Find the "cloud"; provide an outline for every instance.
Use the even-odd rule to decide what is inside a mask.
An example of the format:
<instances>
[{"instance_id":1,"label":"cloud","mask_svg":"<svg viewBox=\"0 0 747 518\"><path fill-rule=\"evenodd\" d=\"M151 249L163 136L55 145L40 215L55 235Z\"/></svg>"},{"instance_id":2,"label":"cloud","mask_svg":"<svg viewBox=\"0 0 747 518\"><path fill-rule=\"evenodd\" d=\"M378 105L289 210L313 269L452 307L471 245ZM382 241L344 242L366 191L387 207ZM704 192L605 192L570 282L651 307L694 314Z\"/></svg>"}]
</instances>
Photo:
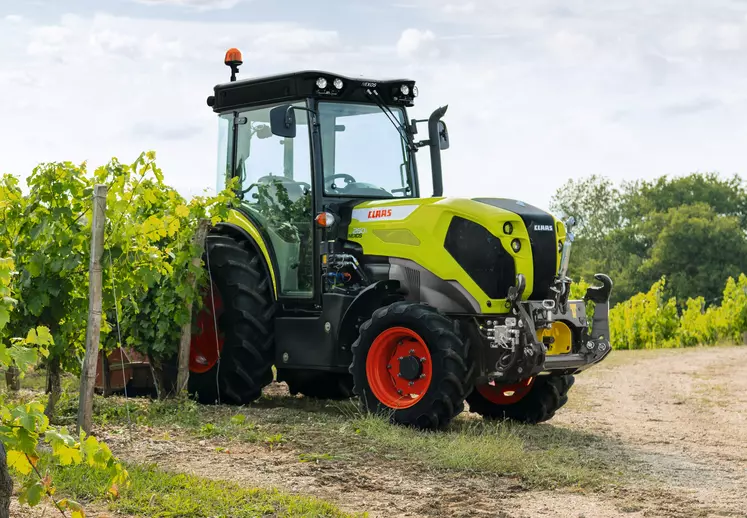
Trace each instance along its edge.
<instances>
[{"instance_id":1,"label":"cloud","mask_svg":"<svg viewBox=\"0 0 747 518\"><path fill-rule=\"evenodd\" d=\"M699 3L686 13L667 0L635 0L607 2L570 2L565 10L554 0L473 0L461 5L455 0L406 0L408 26L392 26L387 9L338 9L333 17L310 18L304 10L282 9L271 3L233 0L139 0L158 7L137 9L138 18L97 14L80 7L78 16L62 16L46 13L43 27L35 25L36 15L16 4L24 23L12 24L0 17L0 89L9 100L0 120L0 144L13 153L0 153L0 170L25 173L42 160L72 160L100 164L115 156L129 160L145 149L155 149L168 181L185 194L214 186L217 116L204 104L214 85L229 78L222 57L229 46L245 51L240 79L306 68L371 78L410 77L418 82L419 96L409 117L426 119L434 108L447 104L451 146L443 155L446 193L459 196L492 195L518 198L541 207L566 179L595 172L620 180L696 169L744 171L743 143L747 140L747 102L747 61L738 58L745 47L747 5L725 0ZM418 153L423 193L430 183L428 153ZM193 14L234 4L230 13ZM171 18L163 16L167 3L174 7ZM510 181L516 178L531 179L531 190L526 182Z\"/></svg>"},{"instance_id":2,"label":"cloud","mask_svg":"<svg viewBox=\"0 0 747 518\"><path fill-rule=\"evenodd\" d=\"M470 14L475 12L476 7L474 2L466 2L459 4L446 4L441 7L442 11L447 14Z\"/></svg>"},{"instance_id":3,"label":"cloud","mask_svg":"<svg viewBox=\"0 0 747 518\"><path fill-rule=\"evenodd\" d=\"M431 47L436 38L435 34L429 30L421 30L413 28L408 28L403 31L396 45L397 52L400 57L409 58L414 56Z\"/></svg>"},{"instance_id":4,"label":"cloud","mask_svg":"<svg viewBox=\"0 0 747 518\"><path fill-rule=\"evenodd\" d=\"M716 45L719 49L729 51L736 51L744 48L745 41L747 40L747 19L744 24L740 25L736 24L724 24L718 27L715 32L715 37Z\"/></svg>"},{"instance_id":5,"label":"cloud","mask_svg":"<svg viewBox=\"0 0 747 518\"><path fill-rule=\"evenodd\" d=\"M172 141L187 140L206 131L208 128L195 124L180 124L175 121L171 123L160 121L141 121L133 125L130 132L132 136L139 139L160 140Z\"/></svg>"},{"instance_id":6,"label":"cloud","mask_svg":"<svg viewBox=\"0 0 747 518\"><path fill-rule=\"evenodd\" d=\"M723 106L723 102L717 99L705 97L698 98L683 102L669 104L661 108L661 113L666 116L675 117L691 115L713 110L717 109Z\"/></svg>"},{"instance_id":7,"label":"cloud","mask_svg":"<svg viewBox=\"0 0 747 518\"><path fill-rule=\"evenodd\" d=\"M23 21L24 20L23 16L14 14L9 14L4 17L4 20L9 22L12 23L19 23Z\"/></svg>"},{"instance_id":8,"label":"cloud","mask_svg":"<svg viewBox=\"0 0 747 518\"><path fill-rule=\"evenodd\" d=\"M592 38L582 33L566 30L560 30L551 36L548 40L549 50L562 59L575 61L588 60L591 56L595 49L596 45Z\"/></svg>"},{"instance_id":9,"label":"cloud","mask_svg":"<svg viewBox=\"0 0 747 518\"><path fill-rule=\"evenodd\" d=\"M27 53L32 56L52 56L61 53L66 45L69 37L73 34L73 29L67 24L72 20L68 18L68 21L60 25L48 26L43 26L32 29L30 32L32 38L27 47Z\"/></svg>"},{"instance_id":10,"label":"cloud","mask_svg":"<svg viewBox=\"0 0 747 518\"><path fill-rule=\"evenodd\" d=\"M230 9L234 7L245 0L133 0L139 3L149 5L171 5L191 8L200 11L221 10Z\"/></svg>"},{"instance_id":11,"label":"cloud","mask_svg":"<svg viewBox=\"0 0 747 518\"><path fill-rule=\"evenodd\" d=\"M90 34L89 40L92 52L101 56L114 56L118 55L127 57L131 59L178 59L183 57L182 42L178 39L165 39L156 32L144 38L137 38L126 33L120 32L107 28Z\"/></svg>"},{"instance_id":12,"label":"cloud","mask_svg":"<svg viewBox=\"0 0 747 518\"><path fill-rule=\"evenodd\" d=\"M253 41L252 49L258 49L264 52L268 51L272 53L299 53L316 52L340 50L341 46L340 42L339 35L336 31L324 31L300 28L296 30L287 32L283 31L271 32L258 37Z\"/></svg>"}]
</instances>

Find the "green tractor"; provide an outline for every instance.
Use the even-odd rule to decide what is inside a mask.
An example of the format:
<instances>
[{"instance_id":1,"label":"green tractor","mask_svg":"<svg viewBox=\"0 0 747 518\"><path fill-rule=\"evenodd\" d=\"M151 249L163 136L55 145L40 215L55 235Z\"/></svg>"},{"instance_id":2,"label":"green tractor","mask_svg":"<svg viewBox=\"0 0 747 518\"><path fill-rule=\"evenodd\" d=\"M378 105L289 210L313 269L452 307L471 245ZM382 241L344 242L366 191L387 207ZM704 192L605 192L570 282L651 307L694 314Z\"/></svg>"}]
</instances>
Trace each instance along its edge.
<instances>
[{"instance_id":1,"label":"green tractor","mask_svg":"<svg viewBox=\"0 0 747 518\"><path fill-rule=\"evenodd\" d=\"M567 400L575 374L601 361L609 353L608 302L613 282L602 273L582 300L569 300L571 280L567 276L573 220L564 223L544 211L520 201L498 198L459 199L442 196L441 152L450 145L442 106L426 120L408 120L407 108L412 107L418 90L413 80L368 80L314 70L236 81L241 54L233 48L225 56L232 80L216 86L207 102L220 119L218 187L222 189L229 178L238 177L238 200L227 219L210 228L204 260L211 279L191 345L189 390L200 402L243 404L254 402L274 379L286 382L292 394L339 399L357 396L364 411L387 416L394 422L426 429L445 427L465 406L485 417L535 423L549 420ZM422 147L429 150L433 183L433 196L422 197L415 156ZM587 319L587 302L596 304L592 320ZM420 126L426 127L426 138L418 139Z\"/></svg>"}]
</instances>

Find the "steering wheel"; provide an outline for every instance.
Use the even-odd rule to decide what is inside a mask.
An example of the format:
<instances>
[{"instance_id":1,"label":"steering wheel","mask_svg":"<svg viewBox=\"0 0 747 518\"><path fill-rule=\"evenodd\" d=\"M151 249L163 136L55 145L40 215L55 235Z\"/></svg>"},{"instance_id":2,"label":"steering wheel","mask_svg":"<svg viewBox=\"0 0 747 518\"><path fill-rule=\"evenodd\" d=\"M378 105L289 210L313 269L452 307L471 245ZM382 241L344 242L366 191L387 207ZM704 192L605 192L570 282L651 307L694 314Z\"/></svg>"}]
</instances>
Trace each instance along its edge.
<instances>
[{"instance_id":1,"label":"steering wheel","mask_svg":"<svg viewBox=\"0 0 747 518\"><path fill-rule=\"evenodd\" d=\"M357 181L354 177L348 174L342 173L337 173L325 177L324 184L325 182L325 188L328 187L334 190L338 190L338 187L334 184L334 180L338 178L342 178L345 182L346 186L352 183L356 183Z\"/></svg>"}]
</instances>

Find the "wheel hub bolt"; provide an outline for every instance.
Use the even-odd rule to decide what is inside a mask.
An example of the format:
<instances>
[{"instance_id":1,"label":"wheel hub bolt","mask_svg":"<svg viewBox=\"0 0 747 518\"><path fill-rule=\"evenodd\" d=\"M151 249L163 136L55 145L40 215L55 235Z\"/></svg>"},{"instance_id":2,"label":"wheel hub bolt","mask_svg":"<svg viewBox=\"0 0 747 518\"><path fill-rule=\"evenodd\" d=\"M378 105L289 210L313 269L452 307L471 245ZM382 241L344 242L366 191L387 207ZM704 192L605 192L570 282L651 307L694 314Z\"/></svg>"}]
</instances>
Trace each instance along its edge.
<instances>
[{"instance_id":1,"label":"wheel hub bolt","mask_svg":"<svg viewBox=\"0 0 747 518\"><path fill-rule=\"evenodd\" d=\"M409 354L413 355L415 354L415 350L413 349L412 348L409 352Z\"/></svg>"},{"instance_id":2,"label":"wheel hub bolt","mask_svg":"<svg viewBox=\"0 0 747 518\"><path fill-rule=\"evenodd\" d=\"M388 366L385 368L390 369L393 367L391 365L386 365Z\"/></svg>"},{"instance_id":3,"label":"wheel hub bolt","mask_svg":"<svg viewBox=\"0 0 747 518\"><path fill-rule=\"evenodd\" d=\"M419 379L423 379L427 376L424 374L421 374L419 377L421 378Z\"/></svg>"},{"instance_id":4,"label":"wheel hub bolt","mask_svg":"<svg viewBox=\"0 0 747 518\"><path fill-rule=\"evenodd\" d=\"M425 363L426 362L426 358L425 357L421 357L420 360L421 363Z\"/></svg>"}]
</instances>

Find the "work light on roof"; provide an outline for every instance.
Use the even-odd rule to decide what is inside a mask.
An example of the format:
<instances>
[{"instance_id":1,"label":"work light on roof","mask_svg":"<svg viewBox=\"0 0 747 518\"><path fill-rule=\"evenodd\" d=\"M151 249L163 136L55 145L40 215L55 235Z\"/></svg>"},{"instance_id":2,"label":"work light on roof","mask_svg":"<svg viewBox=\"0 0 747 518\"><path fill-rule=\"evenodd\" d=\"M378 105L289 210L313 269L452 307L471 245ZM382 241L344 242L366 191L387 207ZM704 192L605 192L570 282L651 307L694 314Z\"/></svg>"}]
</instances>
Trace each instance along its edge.
<instances>
[{"instance_id":1,"label":"work light on roof","mask_svg":"<svg viewBox=\"0 0 747 518\"><path fill-rule=\"evenodd\" d=\"M339 78L336 78L333 83L333 86L338 90L342 89L343 85L343 81Z\"/></svg>"},{"instance_id":2,"label":"work light on roof","mask_svg":"<svg viewBox=\"0 0 747 518\"><path fill-rule=\"evenodd\" d=\"M325 89L327 86L327 80L323 77L319 77L316 82L316 86L320 89Z\"/></svg>"},{"instance_id":3,"label":"work light on roof","mask_svg":"<svg viewBox=\"0 0 747 518\"><path fill-rule=\"evenodd\" d=\"M408 85L402 85L400 88L401 93L406 96L409 95L410 91L410 89Z\"/></svg>"}]
</instances>

